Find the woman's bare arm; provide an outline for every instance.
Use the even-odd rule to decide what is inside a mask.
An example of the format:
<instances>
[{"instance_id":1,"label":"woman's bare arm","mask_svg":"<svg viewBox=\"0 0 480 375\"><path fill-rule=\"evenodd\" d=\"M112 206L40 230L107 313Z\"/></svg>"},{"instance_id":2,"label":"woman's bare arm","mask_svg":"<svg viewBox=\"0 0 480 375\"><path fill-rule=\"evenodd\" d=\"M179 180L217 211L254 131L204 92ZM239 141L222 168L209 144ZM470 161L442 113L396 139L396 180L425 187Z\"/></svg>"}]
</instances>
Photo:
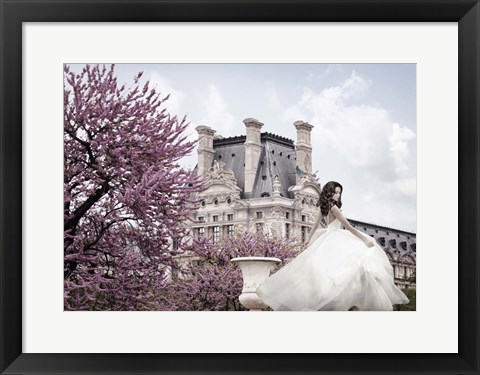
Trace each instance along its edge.
<instances>
[{"instance_id":1,"label":"woman's bare arm","mask_svg":"<svg viewBox=\"0 0 480 375\"><path fill-rule=\"evenodd\" d=\"M333 214L347 230L364 242L368 247L370 247L374 246L374 244L372 240L366 237L359 231L352 226L351 225L345 217L337 206L332 206L331 211Z\"/></svg>"}]
</instances>

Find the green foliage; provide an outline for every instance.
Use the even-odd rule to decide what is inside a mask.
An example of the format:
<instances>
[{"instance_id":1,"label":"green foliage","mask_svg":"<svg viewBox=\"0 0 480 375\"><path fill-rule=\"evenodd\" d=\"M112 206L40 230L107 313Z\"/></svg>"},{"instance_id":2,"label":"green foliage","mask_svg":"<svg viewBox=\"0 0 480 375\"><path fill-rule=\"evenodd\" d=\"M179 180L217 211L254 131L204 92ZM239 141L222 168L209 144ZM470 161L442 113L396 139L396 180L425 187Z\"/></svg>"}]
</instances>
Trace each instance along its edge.
<instances>
[{"instance_id":1,"label":"green foliage","mask_svg":"<svg viewBox=\"0 0 480 375\"><path fill-rule=\"evenodd\" d=\"M416 284L416 270L414 270L411 276L407 278L406 277L406 281L407 281L411 284Z\"/></svg>"},{"instance_id":2,"label":"green foliage","mask_svg":"<svg viewBox=\"0 0 480 375\"><path fill-rule=\"evenodd\" d=\"M403 291L410 301L408 304L403 304L393 305L393 310L396 311L416 311L416 289L410 288L406 289L403 290Z\"/></svg>"}]
</instances>

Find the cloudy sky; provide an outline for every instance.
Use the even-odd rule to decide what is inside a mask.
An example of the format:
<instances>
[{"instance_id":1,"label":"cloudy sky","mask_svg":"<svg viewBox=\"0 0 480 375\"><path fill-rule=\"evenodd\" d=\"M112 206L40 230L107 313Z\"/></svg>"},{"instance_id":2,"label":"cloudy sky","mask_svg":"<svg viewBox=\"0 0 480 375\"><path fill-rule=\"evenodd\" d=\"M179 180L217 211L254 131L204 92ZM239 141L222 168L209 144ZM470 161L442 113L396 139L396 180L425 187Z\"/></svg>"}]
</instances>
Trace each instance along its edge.
<instances>
[{"instance_id":1,"label":"cloudy sky","mask_svg":"<svg viewBox=\"0 0 480 375\"><path fill-rule=\"evenodd\" d=\"M416 232L416 68L414 64L156 64L140 65L121 64L115 67L120 81L131 83L134 75L140 70L163 93L172 95L166 105L172 114L185 115L190 123L191 136L196 138L195 126L208 125L225 137L245 134L243 119L253 117L264 123L262 130L297 140L293 121L302 120L312 123L313 169L322 185L331 180L336 180L344 186L343 212L349 218L410 231ZM197 154L183 160L184 166L195 167Z\"/></svg>"}]
</instances>

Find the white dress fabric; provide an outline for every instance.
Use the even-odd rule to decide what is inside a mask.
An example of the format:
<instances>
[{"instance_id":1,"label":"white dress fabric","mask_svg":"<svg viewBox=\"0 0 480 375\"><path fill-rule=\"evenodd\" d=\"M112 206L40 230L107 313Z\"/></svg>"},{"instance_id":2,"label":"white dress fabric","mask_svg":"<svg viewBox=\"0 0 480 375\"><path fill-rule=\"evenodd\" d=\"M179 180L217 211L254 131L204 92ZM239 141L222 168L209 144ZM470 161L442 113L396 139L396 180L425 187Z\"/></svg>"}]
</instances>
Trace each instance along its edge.
<instances>
[{"instance_id":1,"label":"white dress fabric","mask_svg":"<svg viewBox=\"0 0 480 375\"><path fill-rule=\"evenodd\" d=\"M276 311L286 310L291 311L347 311L353 306L357 306L359 310L376 311L392 311L392 304L403 304L409 302L408 298L394 283L393 270L388 258L382 248L375 241L375 246L369 248L358 238L347 230L341 229L340 221L336 219L325 228L319 228L312 237L309 245L304 251L260 285L257 292L262 301ZM361 233L369 239L369 235Z\"/></svg>"}]
</instances>

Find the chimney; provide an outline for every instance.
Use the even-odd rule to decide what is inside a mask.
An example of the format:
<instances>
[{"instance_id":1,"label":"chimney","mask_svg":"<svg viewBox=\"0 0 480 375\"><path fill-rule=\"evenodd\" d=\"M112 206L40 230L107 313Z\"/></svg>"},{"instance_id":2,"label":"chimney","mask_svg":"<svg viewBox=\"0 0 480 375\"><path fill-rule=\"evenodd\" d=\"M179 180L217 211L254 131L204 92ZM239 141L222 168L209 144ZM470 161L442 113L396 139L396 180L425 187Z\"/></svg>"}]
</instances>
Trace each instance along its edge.
<instances>
[{"instance_id":1,"label":"chimney","mask_svg":"<svg viewBox=\"0 0 480 375\"><path fill-rule=\"evenodd\" d=\"M198 152L198 164L197 175L204 177L206 173L212 165L215 152L213 148L213 138L216 131L205 125L196 126L196 130L198 134L199 140L197 152Z\"/></svg>"},{"instance_id":2,"label":"chimney","mask_svg":"<svg viewBox=\"0 0 480 375\"><path fill-rule=\"evenodd\" d=\"M243 121L246 127L245 155L245 176L244 193L251 193L253 189L258 164L261 151L261 128L264 124L253 118L248 118Z\"/></svg>"},{"instance_id":3,"label":"chimney","mask_svg":"<svg viewBox=\"0 0 480 375\"><path fill-rule=\"evenodd\" d=\"M296 163L297 167L307 174L312 174L312 160L311 131L313 128L313 126L303 121L299 120L294 122L297 131L296 152Z\"/></svg>"}]
</instances>

